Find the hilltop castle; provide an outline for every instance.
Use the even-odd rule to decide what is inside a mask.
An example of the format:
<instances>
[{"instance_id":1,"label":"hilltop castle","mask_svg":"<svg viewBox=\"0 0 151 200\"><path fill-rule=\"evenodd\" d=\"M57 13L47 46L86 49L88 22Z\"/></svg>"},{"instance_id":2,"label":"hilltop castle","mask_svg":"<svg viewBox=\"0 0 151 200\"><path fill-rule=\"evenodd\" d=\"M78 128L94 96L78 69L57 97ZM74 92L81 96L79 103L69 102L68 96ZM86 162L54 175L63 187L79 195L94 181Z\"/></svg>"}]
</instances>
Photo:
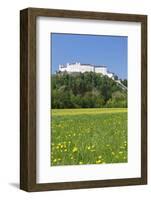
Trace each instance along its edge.
<instances>
[{"instance_id":1,"label":"hilltop castle","mask_svg":"<svg viewBox=\"0 0 151 200\"><path fill-rule=\"evenodd\" d=\"M74 63L70 63L72 64L67 63L66 65L61 65L60 63L59 67L59 71L62 72L69 72L67 73L80 72L82 73L87 72L91 72L100 73L109 77L110 78L114 79L114 74L108 71L106 66L99 66L88 64L82 64L78 62Z\"/></svg>"}]
</instances>

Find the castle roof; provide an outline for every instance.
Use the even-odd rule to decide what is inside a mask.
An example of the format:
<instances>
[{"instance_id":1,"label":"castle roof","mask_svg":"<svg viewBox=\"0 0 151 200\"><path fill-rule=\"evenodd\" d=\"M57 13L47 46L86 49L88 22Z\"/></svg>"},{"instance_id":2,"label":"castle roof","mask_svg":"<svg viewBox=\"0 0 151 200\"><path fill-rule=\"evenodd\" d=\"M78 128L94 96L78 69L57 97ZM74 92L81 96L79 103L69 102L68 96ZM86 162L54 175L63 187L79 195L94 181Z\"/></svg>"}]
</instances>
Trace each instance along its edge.
<instances>
[{"instance_id":1,"label":"castle roof","mask_svg":"<svg viewBox=\"0 0 151 200\"><path fill-rule=\"evenodd\" d=\"M80 64L82 66L91 66L97 68L107 68L107 66L103 65L97 65L84 63L74 62L76 63L67 63L67 65L72 65ZM65 67L66 65L64 64L61 66Z\"/></svg>"}]
</instances>

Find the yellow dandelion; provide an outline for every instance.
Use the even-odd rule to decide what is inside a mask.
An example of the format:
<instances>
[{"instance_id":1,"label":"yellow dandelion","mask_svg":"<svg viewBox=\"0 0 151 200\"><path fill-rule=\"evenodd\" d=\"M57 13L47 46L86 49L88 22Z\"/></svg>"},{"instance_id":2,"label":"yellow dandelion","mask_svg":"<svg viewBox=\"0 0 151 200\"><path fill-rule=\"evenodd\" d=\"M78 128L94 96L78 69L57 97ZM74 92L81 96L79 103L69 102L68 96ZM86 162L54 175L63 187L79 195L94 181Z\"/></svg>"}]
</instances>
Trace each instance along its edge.
<instances>
[{"instance_id":1,"label":"yellow dandelion","mask_svg":"<svg viewBox=\"0 0 151 200\"><path fill-rule=\"evenodd\" d=\"M100 158L99 160L96 160L96 164L102 163L101 162Z\"/></svg>"},{"instance_id":2,"label":"yellow dandelion","mask_svg":"<svg viewBox=\"0 0 151 200\"><path fill-rule=\"evenodd\" d=\"M72 151L73 153L78 151L78 148L76 147L74 147Z\"/></svg>"},{"instance_id":3,"label":"yellow dandelion","mask_svg":"<svg viewBox=\"0 0 151 200\"><path fill-rule=\"evenodd\" d=\"M87 149L90 150L91 148L92 147L88 146Z\"/></svg>"}]
</instances>

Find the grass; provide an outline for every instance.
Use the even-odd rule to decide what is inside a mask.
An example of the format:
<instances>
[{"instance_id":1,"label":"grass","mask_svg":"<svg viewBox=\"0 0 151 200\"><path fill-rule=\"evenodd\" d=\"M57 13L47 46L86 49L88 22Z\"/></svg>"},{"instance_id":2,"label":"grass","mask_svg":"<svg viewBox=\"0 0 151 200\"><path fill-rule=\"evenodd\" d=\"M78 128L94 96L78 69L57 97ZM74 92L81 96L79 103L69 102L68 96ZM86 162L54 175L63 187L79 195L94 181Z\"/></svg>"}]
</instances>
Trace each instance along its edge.
<instances>
[{"instance_id":1,"label":"grass","mask_svg":"<svg viewBox=\"0 0 151 200\"><path fill-rule=\"evenodd\" d=\"M64 165L91 164L116 163L120 163L127 162L127 108L108 108L100 109L96 109L56 109L52 110L51 145L51 166Z\"/></svg>"}]
</instances>

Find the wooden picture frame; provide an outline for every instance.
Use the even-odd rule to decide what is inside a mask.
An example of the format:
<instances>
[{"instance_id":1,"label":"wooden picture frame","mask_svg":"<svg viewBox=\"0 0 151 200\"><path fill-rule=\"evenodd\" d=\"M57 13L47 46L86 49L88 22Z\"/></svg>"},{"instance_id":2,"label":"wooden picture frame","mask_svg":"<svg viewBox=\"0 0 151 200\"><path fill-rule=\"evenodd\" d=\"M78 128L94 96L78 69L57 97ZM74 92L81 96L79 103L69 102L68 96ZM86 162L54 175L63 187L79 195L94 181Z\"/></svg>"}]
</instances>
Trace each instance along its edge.
<instances>
[{"instance_id":1,"label":"wooden picture frame","mask_svg":"<svg viewBox=\"0 0 151 200\"><path fill-rule=\"evenodd\" d=\"M93 12L83 11L61 10L50 9L32 8L28 8L20 11L20 17L20 189L31 192L36 191L59 190L69 189L92 188L106 187L113 186L117 186L136 185L147 184L147 15L123 14L115 13ZM141 22L141 177L120 179L100 180L79 181L73 182L45 183L36 183L36 19L40 16L49 17L77 19L102 20L108 21L133 22Z\"/></svg>"}]
</instances>

